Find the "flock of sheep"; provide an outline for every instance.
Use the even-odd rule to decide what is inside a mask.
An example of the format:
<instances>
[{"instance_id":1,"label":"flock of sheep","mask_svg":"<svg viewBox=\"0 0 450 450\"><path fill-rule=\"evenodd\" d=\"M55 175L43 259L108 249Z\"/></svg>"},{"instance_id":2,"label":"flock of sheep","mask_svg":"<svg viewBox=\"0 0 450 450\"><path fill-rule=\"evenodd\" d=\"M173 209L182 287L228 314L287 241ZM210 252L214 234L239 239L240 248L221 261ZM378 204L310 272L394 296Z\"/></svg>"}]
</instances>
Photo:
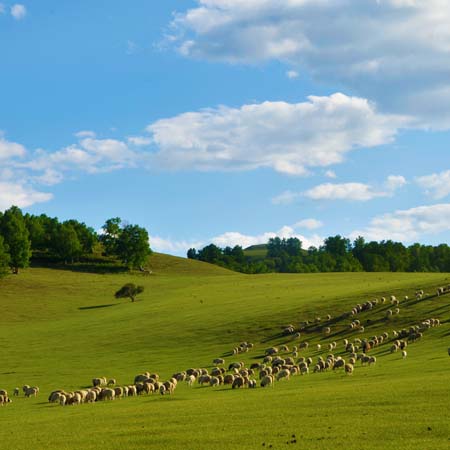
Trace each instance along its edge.
<instances>
[{"instance_id":1,"label":"flock of sheep","mask_svg":"<svg viewBox=\"0 0 450 450\"><path fill-rule=\"evenodd\" d=\"M310 343L306 340L296 343L305 333L318 333L326 337L339 333L338 325L348 331L365 332L360 320L354 317L364 311L369 311L388 302L396 308L386 310L383 320L388 322L394 314L399 314L400 301L393 294L388 300L384 297L358 304L335 320L329 315L302 322L297 329L292 323L283 327L282 335L291 341L282 345L267 348L260 362L254 362L248 367L242 362L232 362L225 368L225 360L221 358L213 359L213 368L191 368L173 374L169 380L162 382L157 373L146 372L136 375L132 384L117 387L115 378L98 377L92 379L92 387L75 391L55 390L50 393L48 401L62 406L105 401L146 394L171 395L181 381L190 386L197 385L213 387L227 385L234 389L244 388L271 387L278 381L289 380L292 376L341 370L349 375L353 374L358 362L363 366L376 364L377 358L369 354L372 349L389 342L390 346L388 352L393 353L400 352L403 359L407 357L407 345L421 340L425 331L441 324L439 319L433 318L427 319L406 329L386 331L368 338L339 339L325 344L316 344L316 350L320 353L323 349L328 351L326 357L318 355L315 362L311 357L301 356L302 350L308 349ZM231 351L232 356L253 350L255 344L242 342ZM36 397L39 392L39 387L26 385L21 389L26 397ZM6 390L0 389L0 407L12 402ZM450 286L437 288L437 296L450 292ZM421 289L414 294L417 301L422 300L426 294ZM12 396L19 396L20 388L15 388ZM341 320L351 319L350 323L342 325ZM336 350L340 351L341 355L335 355ZM410 300L406 295L404 301Z\"/></svg>"}]
</instances>

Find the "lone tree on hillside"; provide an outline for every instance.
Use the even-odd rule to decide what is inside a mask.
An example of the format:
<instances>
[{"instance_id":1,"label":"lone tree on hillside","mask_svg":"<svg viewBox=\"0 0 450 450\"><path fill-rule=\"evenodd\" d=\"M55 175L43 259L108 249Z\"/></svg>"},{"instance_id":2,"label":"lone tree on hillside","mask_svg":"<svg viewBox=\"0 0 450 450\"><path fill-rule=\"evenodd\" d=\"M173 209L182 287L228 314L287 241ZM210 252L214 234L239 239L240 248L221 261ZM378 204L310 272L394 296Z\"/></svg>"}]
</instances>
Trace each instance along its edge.
<instances>
[{"instance_id":1,"label":"lone tree on hillside","mask_svg":"<svg viewBox=\"0 0 450 450\"><path fill-rule=\"evenodd\" d=\"M136 296L144 291L144 287L142 286L136 286L135 284L131 283L127 283L120 289L115 293L115 297L116 299L125 298L130 298L132 302L134 302Z\"/></svg>"}]
</instances>

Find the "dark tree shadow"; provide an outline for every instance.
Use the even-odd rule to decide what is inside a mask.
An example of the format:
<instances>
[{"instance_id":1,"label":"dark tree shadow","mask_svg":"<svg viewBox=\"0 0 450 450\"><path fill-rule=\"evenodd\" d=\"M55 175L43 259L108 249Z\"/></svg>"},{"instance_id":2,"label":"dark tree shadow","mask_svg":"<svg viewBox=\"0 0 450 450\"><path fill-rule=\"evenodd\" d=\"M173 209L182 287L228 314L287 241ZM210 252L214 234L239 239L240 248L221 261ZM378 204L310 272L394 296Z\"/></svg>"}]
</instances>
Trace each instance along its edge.
<instances>
[{"instance_id":1,"label":"dark tree shadow","mask_svg":"<svg viewBox=\"0 0 450 450\"><path fill-rule=\"evenodd\" d=\"M121 304L119 303L114 303L116 304L111 304L97 305L81 307L77 308L80 310L85 310L98 309L110 307L115 306Z\"/></svg>"}]
</instances>

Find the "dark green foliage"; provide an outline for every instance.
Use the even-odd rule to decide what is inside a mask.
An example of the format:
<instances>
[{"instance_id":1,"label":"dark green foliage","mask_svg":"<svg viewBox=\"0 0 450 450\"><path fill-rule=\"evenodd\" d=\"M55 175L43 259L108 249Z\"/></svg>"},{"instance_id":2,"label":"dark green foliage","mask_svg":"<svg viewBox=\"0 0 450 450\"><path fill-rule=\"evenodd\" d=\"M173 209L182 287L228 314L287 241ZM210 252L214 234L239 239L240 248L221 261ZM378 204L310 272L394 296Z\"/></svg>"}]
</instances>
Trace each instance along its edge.
<instances>
[{"instance_id":1,"label":"dark green foliage","mask_svg":"<svg viewBox=\"0 0 450 450\"><path fill-rule=\"evenodd\" d=\"M7 247L4 243L4 239L0 234L0 277L6 274L8 270L10 262L10 257L8 252L7 251Z\"/></svg>"},{"instance_id":2,"label":"dark green foliage","mask_svg":"<svg viewBox=\"0 0 450 450\"><path fill-rule=\"evenodd\" d=\"M70 262L74 262L82 253L82 246L79 239L74 227L70 222L65 222L59 226L55 236L55 244L54 249L57 255L66 263Z\"/></svg>"},{"instance_id":3,"label":"dark green foliage","mask_svg":"<svg viewBox=\"0 0 450 450\"><path fill-rule=\"evenodd\" d=\"M121 225L122 220L118 217L107 220L102 228L103 232L99 237L100 241L103 245L106 255L112 255L116 254L117 248L117 241L119 237L122 230Z\"/></svg>"},{"instance_id":4,"label":"dark green foliage","mask_svg":"<svg viewBox=\"0 0 450 450\"><path fill-rule=\"evenodd\" d=\"M319 248L311 247L306 251L301 249L301 241L295 238L283 239L276 237L270 239L266 246L267 252L265 256L251 257L239 247L221 249L212 243L200 251L191 248L188 252L188 258L195 259L219 265L234 270L246 273L261 273L274 272L297 273L334 272L450 272L450 247L444 243L436 247L416 244L406 248L402 243L390 241L372 242L366 243L363 237L358 237L352 244L349 239L338 235L326 238L323 245ZM253 251L248 252L252 255Z\"/></svg>"},{"instance_id":5,"label":"dark green foliage","mask_svg":"<svg viewBox=\"0 0 450 450\"><path fill-rule=\"evenodd\" d=\"M136 296L144 291L144 287L142 286L136 286L135 284L131 283L127 283L120 289L114 295L116 299L125 298L130 298L132 302L134 302Z\"/></svg>"},{"instance_id":6,"label":"dark green foliage","mask_svg":"<svg viewBox=\"0 0 450 450\"><path fill-rule=\"evenodd\" d=\"M17 274L20 268L26 268L29 264L31 253L31 247L28 230L26 226L24 217L19 207L13 206L4 213L1 219L0 228L0 234L2 235L7 246L10 259L9 263L13 273Z\"/></svg>"},{"instance_id":7,"label":"dark green foliage","mask_svg":"<svg viewBox=\"0 0 450 450\"><path fill-rule=\"evenodd\" d=\"M136 225L126 225L121 231L117 241L116 250L116 254L121 261L130 268L141 268L146 262L148 257L151 253L148 233L145 229Z\"/></svg>"}]
</instances>

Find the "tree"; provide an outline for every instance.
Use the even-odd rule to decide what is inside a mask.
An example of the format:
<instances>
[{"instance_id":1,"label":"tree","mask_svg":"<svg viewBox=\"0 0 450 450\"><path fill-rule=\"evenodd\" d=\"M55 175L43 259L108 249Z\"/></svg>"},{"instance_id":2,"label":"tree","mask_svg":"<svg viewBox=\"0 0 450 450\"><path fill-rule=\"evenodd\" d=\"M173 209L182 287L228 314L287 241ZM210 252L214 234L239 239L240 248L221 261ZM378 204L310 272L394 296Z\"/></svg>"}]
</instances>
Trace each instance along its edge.
<instances>
[{"instance_id":1,"label":"tree","mask_svg":"<svg viewBox=\"0 0 450 450\"><path fill-rule=\"evenodd\" d=\"M136 286L135 284L131 283L127 283L120 289L115 293L115 297L116 299L125 298L130 298L132 302L134 302L136 296L144 291L144 287L142 286Z\"/></svg>"},{"instance_id":2,"label":"tree","mask_svg":"<svg viewBox=\"0 0 450 450\"><path fill-rule=\"evenodd\" d=\"M119 217L115 217L107 220L102 228L103 232L99 238L100 242L104 245L105 254L109 256L116 254L117 248L117 242L119 238L122 231L121 225L122 221Z\"/></svg>"},{"instance_id":3,"label":"tree","mask_svg":"<svg viewBox=\"0 0 450 450\"><path fill-rule=\"evenodd\" d=\"M10 257L8 251L7 253L7 248L5 244L4 245L4 240L2 236L0 234L0 276L2 276L6 274L7 273L10 262Z\"/></svg>"},{"instance_id":4,"label":"tree","mask_svg":"<svg viewBox=\"0 0 450 450\"><path fill-rule=\"evenodd\" d=\"M61 224L58 230L56 235L55 246L55 250L58 256L66 262L72 262L81 255L82 251L82 246L75 230L71 223L66 222Z\"/></svg>"},{"instance_id":5,"label":"tree","mask_svg":"<svg viewBox=\"0 0 450 450\"><path fill-rule=\"evenodd\" d=\"M28 267L31 254L31 245L28 231L26 227L25 221L21 211L18 207L13 206L6 211L1 218L0 229L0 233L3 237L6 245L8 246L8 250L10 257L10 266L14 274L18 274L20 268Z\"/></svg>"},{"instance_id":6,"label":"tree","mask_svg":"<svg viewBox=\"0 0 450 450\"><path fill-rule=\"evenodd\" d=\"M126 225L121 231L117 240L116 249L116 253L120 260L130 268L138 268L143 266L151 252L148 233L145 228L140 227L136 225Z\"/></svg>"}]
</instances>

